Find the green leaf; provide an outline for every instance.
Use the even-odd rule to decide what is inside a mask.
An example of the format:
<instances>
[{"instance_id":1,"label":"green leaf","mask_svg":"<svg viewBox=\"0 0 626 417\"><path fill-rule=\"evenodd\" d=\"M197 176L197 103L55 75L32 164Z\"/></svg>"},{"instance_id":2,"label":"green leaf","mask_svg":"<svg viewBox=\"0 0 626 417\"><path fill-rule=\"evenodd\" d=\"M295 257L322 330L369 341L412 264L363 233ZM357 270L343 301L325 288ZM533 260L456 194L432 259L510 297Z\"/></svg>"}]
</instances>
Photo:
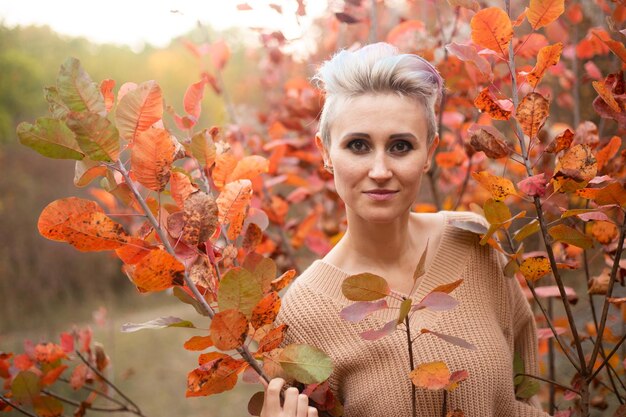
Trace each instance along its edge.
<instances>
[{"instance_id":1,"label":"green leaf","mask_svg":"<svg viewBox=\"0 0 626 417\"><path fill-rule=\"evenodd\" d=\"M532 235L540 230L539 220L535 219L525 225L517 231L514 235L514 239L518 242L520 242L526 238Z\"/></svg>"},{"instance_id":2,"label":"green leaf","mask_svg":"<svg viewBox=\"0 0 626 417\"><path fill-rule=\"evenodd\" d=\"M411 309L412 305L412 299L408 298L404 300L403 300L400 307L400 311L399 316L397 322L397 324L401 324L406 318Z\"/></svg>"},{"instance_id":3,"label":"green leaf","mask_svg":"<svg viewBox=\"0 0 626 417\"><path fill-rule=\"evenodd\" d=\"M515 393L517 398L526 399L530 398L539 392L540 387L539 382L531 378L525 377L524 381L517 387Z\"/></svg>"},{"instance_id":4,"label":"green leaf","mask_svg":"<svg viewBox=\"0 0 626 417\"><path fill-rule=\"evenodd\" d=\"M332 374L333 366L331 358L322 351L312 346L303 344L291 344L284 348L281 352L278 359L281 366L286 373L300 382L305 384L320 383L326 380Z\"/></svg>"},{"instance_id":5,"label":"green leaf","mask_svg":"<svg viewBox=\"0 0 626 417\"><path fill-rule=\"evenodd\" d=\"M253 259L247 256L246 258L247 263L244 263L243 267L250 271L261 287L264 293L268 292L272 286L272 282L276 277L277 268L276 267L276 262L270 258L261 257L261 259Z\"/></svg>"},{"instance_id":6,"label":"green leaf","mask_svg":"<svg viewBox=\"0 0 626 417\"><path fill-rule=\"evenodd\" d=\"M389 285L385 279L377 275L369 273L363 273L349 276L342 281L342 291L344 296L350 300L355 301L372 301L377 300L389 295L390 291Z\"/></svg>"},{"instance_id":7,"label":"green leaf","mask_svg":"<svg viewBox=\"0 0 626 417\"><path fill-rule=\"evenodd\" d=\"M70 110L67 107L59 95L58 89L54 86L49 86L44 88L44 96L48 104L49 113L53 118L58 119L65 119Z\"/></svg>"},{"instance_id":8,"label":"green leaf","mask_svg":"<svg viewBox=\"0 0 626 417\"><path fill-rule=\"evenodd\" d=\"M33 404L35 400L39 397L41 390L41 382L39 376L30 371L21 371L16 375L11 384L11 390L13 394L13 399L22 404Z\"/></svg>"},{"instance_id":9,"label":"green leaf","mask_svg":"<svg viewBox=\"0 0 626 417\"><path fill-rule=\"evenodd\" d=\"M82 67L78 58L69 57L61 67L57 79L58 94L69 110L76 112L90 112L105 115L106 111L104 100L97 85Z\"/></svg>"},{"instance_id":10,"label":"green leaf","mask_svg":"<svg viewBox=\"0 0 626 417\"><path fill-rule=\"evenodd\" d=\"M254 276L245 268L237 267L230 270L224 275L219 284L218 293L218 306L220 311L224 311L230 309L235 309L240 311L245 315L247 319L251 318L252 311L254 308L263 297L263 292L260 284Z\"/></svg>"},{"instance_id":11,"label":"green leaf","mask_svg":"<svg viewBox=\"0 0 626 417\"><path fill-rule=\"evenodd\" d=\"M591 237L584 234L576 229L563 224L558 224L547 231L555 240L563 242L575 246L585 249L589 249L593 247L593 240Z\"/></svg>"},{"instance_id":12,"label":"green leaf","mask_svg":"<svg viewBox=\"0 0 626 417\"><path fill-rule=\"evenodd\" d=\"M133 332L144 329L158 329L170 327L196 328L192 322L176 317L170 316L168 317L162 317L142 323L126 323L122 325L121 332Z\"/></svg>"},{"instance_id":13,"label":"green leaf","mask_svg":"<svg viewBox=\"0 0 626 417\"><path fill-rule=\"evenodd\" d=\"M85 113L69 113L67 121L67 125L76 135L76 139L80 147L89 158L95 161L105 161L110 162L118 159L120 149L119 134L116 127L107 119L97 114L84 112Z\"/></svg>"},{"instance_id":14,"label":"green leaf","mask_svg":"<svg viewBox=\"0 0 626 417\"><path fill-rule=\"evenodd\" d=\"M525 368L524 363L521 356L516 350L514 353L513 369L515 377L514 378L514 385L516 386L523 382L524 378L526 378L522 375L516 375L525 373Z\"/></svg>"},{"instance_id":15,"label":"green leaf","mask_svg":"<svg viewBox=\"0 0 626 417\"><path fill-rule=\"evenodd\" d=\"M71 159L80 160L85 157L79 146L76 138L74 134L66 125L63 121L50 118L41 118L36 121L34 125L24 122L20 123L17 128L17 132L19 139L22 144L31 148L46 157L58 159Z\"/></svg>"},{"instance_id":16,"label":"green leaf","mask_svg":"<svg viewBox=\"0 0 626 417\"><path fill-rule=\"evenodd\" d=\"M34 408L39 417L60 417L63 413L63 404L57 399L51 396L45 395L46 396L41 396L36 399L34 404Z\"/></svg>"},{"instance_id":17,"label":"green leaf","mask_svg":"<svg viewBox=\"0 0 626 417\"><path fill-rule=\"evenodd\" d=\"M194 307L195 311L204 316L210 315L205 311L200 302L183 290L182 290L180 286L174 286L173 291L173 295L181 301Z\"/></svg>"}]
</instances>

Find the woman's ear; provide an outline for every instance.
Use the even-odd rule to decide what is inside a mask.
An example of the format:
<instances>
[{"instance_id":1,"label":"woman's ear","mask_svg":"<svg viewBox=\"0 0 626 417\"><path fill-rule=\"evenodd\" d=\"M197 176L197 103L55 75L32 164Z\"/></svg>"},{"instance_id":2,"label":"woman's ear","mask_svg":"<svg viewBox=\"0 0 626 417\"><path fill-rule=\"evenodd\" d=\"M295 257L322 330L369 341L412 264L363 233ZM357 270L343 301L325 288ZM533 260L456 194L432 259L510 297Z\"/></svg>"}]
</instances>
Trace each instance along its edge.
<instances>
[{"instance_id":1,"label":"woman's ear","mask_svg":"<svg viewBox=\"0 0 626 417\"><path fill-rule=\"evenodd\" d=\"M328 151L324 145L323 141L321 137L320 132L317 132L315 136L315 144L323 158L323 163L326 165L332 166L328 155Z\"/></svg>"},{"instance_id":2,"label":"woman's ear","mask_svg":"<svg viewBox=\"0 0 626 417\"><path fill-rule=\"evenodd\" d=\"M439 136L437 133L429 146L427 159L426 162L424 169L425 172L429 170L432 163L432 159L435 152L438 146L439 142Z\"/></svg>"}]
</instances>

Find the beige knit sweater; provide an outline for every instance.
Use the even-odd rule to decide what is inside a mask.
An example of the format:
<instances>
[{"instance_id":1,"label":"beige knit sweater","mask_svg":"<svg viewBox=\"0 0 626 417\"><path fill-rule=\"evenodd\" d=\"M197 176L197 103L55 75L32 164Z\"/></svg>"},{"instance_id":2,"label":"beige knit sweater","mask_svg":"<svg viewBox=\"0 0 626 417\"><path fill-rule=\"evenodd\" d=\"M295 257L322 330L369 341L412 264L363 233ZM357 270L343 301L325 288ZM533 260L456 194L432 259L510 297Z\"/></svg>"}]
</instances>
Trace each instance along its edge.
<instances>
[{"instance_id":1,"label":"beige knit sweater","mask_svg":"<svg viewBox=\"0 0 626 417\"><path fill-rule=\"evenodd\" d=\"M477 235L451 226L450 221L454 219L485 222L484 218L471 212L446 212L446 223L440 245L430 266L412 297L417 302L436 286L463 278L463 283L451 293L460 303L452 310L440 312L420 310L411 317L412 336L421 328L463 338L476 346L477 350L469 350L447 343L431 334L422 334L413 345L415 364L443 360L452 371L467 370L470 376L448 395L448 410L462 409L467 417L507 416L514 417L549 416L544 411L515 399L512 366L514 351L518 351L524 360L526 372L537 375L537 343L535 322L529 306L516 280L503 276L500 258L491 246L481 246ZM411 384L408 374L410 370L406 334L400 326L394 333L376 341L362 340L358 333L381 326L398 315L398 309L381 310L356 323L348 322L339 317L339 310L353 303L342 295L341 284L347 273L322 260L316 260L296 279L284 296L277 324L285 323L289 325L283 345L302 342L320 348L332 358L335 369L329 379L330 388L343 405L345 417L406 417L411 415ZM418 416L423 417L441 417L443 392L417 388ZM390 307L398 307L400 302L387 296Z\"/></svg>"}]
</instances>

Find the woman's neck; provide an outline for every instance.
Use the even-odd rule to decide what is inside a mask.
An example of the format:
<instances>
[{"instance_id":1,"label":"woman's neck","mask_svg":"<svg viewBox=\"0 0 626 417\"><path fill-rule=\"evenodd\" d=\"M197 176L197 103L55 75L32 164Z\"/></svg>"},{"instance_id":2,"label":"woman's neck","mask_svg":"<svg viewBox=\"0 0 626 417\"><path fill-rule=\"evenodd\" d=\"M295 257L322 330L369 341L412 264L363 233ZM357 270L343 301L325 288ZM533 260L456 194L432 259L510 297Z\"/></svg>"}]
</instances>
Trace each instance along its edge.
<instances>
[{"instance_id":1,"label":"woman's neck","mask_svg":"<svg viewBox=\"0 0 626 417\"><path fill-rule=\"evenodd\" d=\"M347 215L348 229L339 243L339 254L350 254L343 259L344 265L353 268L359 266L363 268L387 269L396 266L405 264L405 260L409 257L417 262L415 255L415 250L423 250L423 246L419 248L415 233L411 233L414 226L410 211L388 223L374 223L368 222L348 211Z\"/></svg>"}]
</instances>

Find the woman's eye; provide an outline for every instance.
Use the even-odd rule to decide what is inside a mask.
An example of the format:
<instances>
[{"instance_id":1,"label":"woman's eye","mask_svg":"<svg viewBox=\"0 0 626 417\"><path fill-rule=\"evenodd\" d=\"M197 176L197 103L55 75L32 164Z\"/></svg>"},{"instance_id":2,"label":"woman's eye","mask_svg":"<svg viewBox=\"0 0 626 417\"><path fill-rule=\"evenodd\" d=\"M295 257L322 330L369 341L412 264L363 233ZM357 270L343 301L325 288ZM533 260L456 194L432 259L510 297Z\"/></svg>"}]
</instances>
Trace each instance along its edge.
<instances>
[{"instance_id":1,"label":"woman's eye","mask_svg":"<svg viewBox=\"0 0 626 417\"><path fill-rule=\"evenodd\" d=\"M364 141L360 140L353 140L346 146L350 149L357 152L361 152L366 151L367 147Z\"/></svg>"},{"instance_id":2,"label":"woman's eye","mask_svg":"<svg viewBox=\"0 0 626 417\"><path fill-rule=\"evenodd\" d=\"M392 150L394 150L398 152L403 153L407 152L413 148L413 146L409 143L405 141L400 141L402 142L397 142L392 145Z\"/></svg>"}]
</instances>

